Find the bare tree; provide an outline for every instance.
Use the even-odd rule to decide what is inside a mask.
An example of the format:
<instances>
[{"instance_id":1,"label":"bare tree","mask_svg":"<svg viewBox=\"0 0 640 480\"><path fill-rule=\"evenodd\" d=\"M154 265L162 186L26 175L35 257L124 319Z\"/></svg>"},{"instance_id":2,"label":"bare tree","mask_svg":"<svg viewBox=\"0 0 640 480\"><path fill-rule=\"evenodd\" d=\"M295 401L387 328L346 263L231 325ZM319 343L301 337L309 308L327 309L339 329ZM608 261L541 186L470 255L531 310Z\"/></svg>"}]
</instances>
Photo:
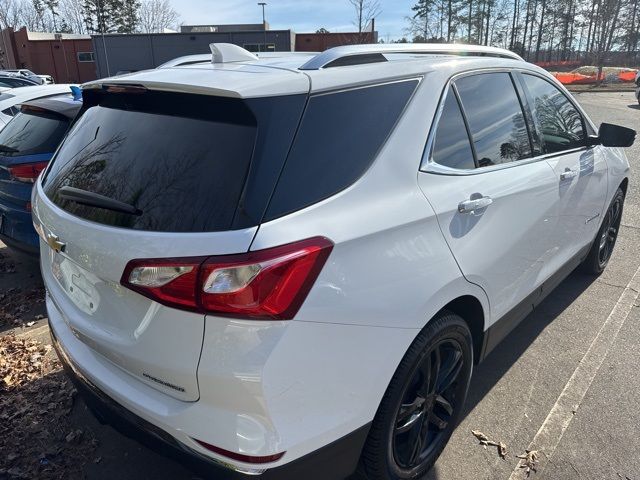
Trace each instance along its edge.
<instances>
[{"instance_id":1,"label":"bare tree","mask_svg":"<svg viewBox=\"0 0 640 480\"><path fill-rule=\"evenodd\" d=\"M139 16L139 28L142 33L161 33L166 29L175 27L179 20L179 15L171 6L169 0L142 0L138 14Z\"/></svg>"},{"instance_id":2,"label":"bare tree","mask_svg":"<svg viewBox=\"0 0 640 480\"><path fill-rule=\"evenodd\" d=\"M70 29L72 33L85 34L87 33L81 1L73 0L60 0L59 5L59 14L62 22L64 22Z\"/></svg>"},{"instance_id":3,"label":"bare tree","mask_svg":"<svg viewBox=\"0 0 640 480\"><path fill-rule=\"evenodd\" d=\"M376 17L381 13L381 9L379 0L347 0L353 6L356 15L354 23L357 28L358 26L358 32L362 33L364 28Z\"/></svg>"},{"instance_id":4,"label":"bare tree","mask_svg":"<svg viewBox=\"0 0 640 480\"><path fill-rule=\"evenodd\" d=\"M0 27L5 28L10 27L16 29L20 27L23 23L23 17L24 13L23 11L25 4L19 0L0 0Z\"/></svg>"}]
</instances>

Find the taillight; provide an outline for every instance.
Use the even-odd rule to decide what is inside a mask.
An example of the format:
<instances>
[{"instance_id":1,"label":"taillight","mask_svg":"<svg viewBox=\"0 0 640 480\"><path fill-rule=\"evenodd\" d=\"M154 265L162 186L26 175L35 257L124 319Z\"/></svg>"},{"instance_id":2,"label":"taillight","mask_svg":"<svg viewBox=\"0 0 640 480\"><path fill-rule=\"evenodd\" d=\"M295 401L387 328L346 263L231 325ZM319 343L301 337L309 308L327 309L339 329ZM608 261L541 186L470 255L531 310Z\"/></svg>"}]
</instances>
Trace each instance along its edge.
<instances>
[{"instance_id":1,"label":"taillight","mask_svg":"<svg viewBox=\"0 0 640 480\"><path fill-rule=\"evenodd\" d=\"M38 177L41 172L47 167L48 161L40 162L25 164L9 167L8 170L12 178L19 181L27 183L34 183Z\"/></svg>"},{"instance_id":2,"label":"taillight","mask_svg":"<svg viewBox=\"0 0 640 480\"><path fill-rule=\"evenodd\" d=\"M199 312L243 318L284 320L293 318L302 304L331 252L334 243L323 237L315 237L305 240L273 248L243 254L184 258L131 260L127 265L121 280L122 285L167 306Z\"/></svg>"}]
</instances>

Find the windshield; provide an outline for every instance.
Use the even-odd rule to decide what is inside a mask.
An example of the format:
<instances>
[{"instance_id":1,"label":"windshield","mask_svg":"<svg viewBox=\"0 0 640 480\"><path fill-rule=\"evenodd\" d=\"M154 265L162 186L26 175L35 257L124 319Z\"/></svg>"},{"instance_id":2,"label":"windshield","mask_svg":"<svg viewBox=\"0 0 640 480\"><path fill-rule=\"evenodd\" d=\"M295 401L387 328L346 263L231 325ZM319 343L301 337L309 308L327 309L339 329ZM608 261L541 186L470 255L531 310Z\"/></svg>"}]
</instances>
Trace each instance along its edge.
<instances>
[{"instance_id":1,"label":"windshield","mask_svg":"<svg viewBox=\"0 0 640 480\"><path fill-rule=\"evenodd\" d=\"M68 127L68 119L53 113L42 111L19 112L0 132L0 156L21 156L48 153L53 153L62 139Z\"/></svg>"},{"instance_id":2,"label":"windshield","mask_svg":"<svg viewBox=\"0 0 640 480\"><path fill-rule=\"evenodd\" d=\"M13 88L25 86L32 86L33 83L16 77L12 78L13 77L4 77L0 79L0 86L8 88Z\"/></svg>"}]
</instances>

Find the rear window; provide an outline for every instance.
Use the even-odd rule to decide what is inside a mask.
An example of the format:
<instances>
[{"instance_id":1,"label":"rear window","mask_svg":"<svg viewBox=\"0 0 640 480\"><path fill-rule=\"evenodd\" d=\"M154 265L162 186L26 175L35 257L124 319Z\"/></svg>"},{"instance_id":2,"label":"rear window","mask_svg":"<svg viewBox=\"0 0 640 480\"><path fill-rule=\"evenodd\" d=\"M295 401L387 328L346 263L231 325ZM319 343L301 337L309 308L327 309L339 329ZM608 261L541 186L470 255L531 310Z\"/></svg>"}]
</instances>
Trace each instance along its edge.
<instances>
[{"instance_id":1,"label":"rear window","mask_svg":"<svg viewBox=\"0 0 640 480\"><path fill-rule=\"evenodd\" d=\"M30 86L34 85L34 83L17 78L4 78L0 79L0 86L8 88L15 88L25 86Z\"/></svg>"},{"instance_id":2,"label":"rear window","mask_svg":"<svg viewBox=\"0 0 640 480\"><path fill-rule=\"evenodd\" d=\"M57 154L43 183L47 196L60 207L75 215L92 221L119 227L151 231L192 232L217 231L257 225L262 214L276 178L274 173L271 188L257 194L265 197L244 199L243 189L249 174L262 168L277 173L295 130L281 122L298 123L300 114L294 111L273 112L273 100L244 101L239 99L160 92L134 93L112 93L84 91L84 109ZM66 186L133 206L136 214L126 213L94 204L80 203L64 194ZM258 132L258 119L266 115L284 119L273 121L281 130ZM277 167L265 168L264 150L270 151ZM298 100L301 112L304 98ZM270 139L263 138L267 132ZM284 100L281 105L290 105Z\"/></svg>"},{"instance_id":3,"label":"rear window","mask_svg":"<svg viewBox=\"0 0 640 480\"><path fill-rule=\"evenodd\" d=\"M69 126L68 118L46 111L30 111L18 113L0 132L0 155L7 156L20 156L49 153L53 153L57 148Z\"/></svg>"},{"instance_id":4,"label":"rear window","mask_svg":"<svg viewBox=\"0 0 640 480\"><path fill-rule=\"evenodd\" d=\"M419 80L408 80L332 93L314 95L310 98L293 145L266 215L266 221L288 214L327 198L348 187L361 177L370 166L395 125L416 87Z\"/></svg>"}]
</instances>

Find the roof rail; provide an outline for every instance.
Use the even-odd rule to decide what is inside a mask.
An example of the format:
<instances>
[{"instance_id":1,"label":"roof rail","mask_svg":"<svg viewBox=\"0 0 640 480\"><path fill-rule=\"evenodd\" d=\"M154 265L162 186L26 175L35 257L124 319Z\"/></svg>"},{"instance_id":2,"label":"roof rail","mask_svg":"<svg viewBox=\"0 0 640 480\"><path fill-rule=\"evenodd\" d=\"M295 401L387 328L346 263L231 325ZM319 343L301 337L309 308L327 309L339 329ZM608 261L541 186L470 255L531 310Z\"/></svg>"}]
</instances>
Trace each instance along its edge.
<instances>
[{"instance_id":1,"label":"roof rail","mask_svg":"<svg viewBox=\"0 0 640 480\"><path fill-rule=\"evenodd\" d=\"M299 68L301 70L315 70L339 66L361 64L386 61L384 54L400 53L411 54L427 54L475 56L485 56L505 58L524 61L522 57L508 50L494 47L474 45L425 43L423 44L371 44L340 46L326 50L314 57Z\"/></svg>"}]
</instances>

